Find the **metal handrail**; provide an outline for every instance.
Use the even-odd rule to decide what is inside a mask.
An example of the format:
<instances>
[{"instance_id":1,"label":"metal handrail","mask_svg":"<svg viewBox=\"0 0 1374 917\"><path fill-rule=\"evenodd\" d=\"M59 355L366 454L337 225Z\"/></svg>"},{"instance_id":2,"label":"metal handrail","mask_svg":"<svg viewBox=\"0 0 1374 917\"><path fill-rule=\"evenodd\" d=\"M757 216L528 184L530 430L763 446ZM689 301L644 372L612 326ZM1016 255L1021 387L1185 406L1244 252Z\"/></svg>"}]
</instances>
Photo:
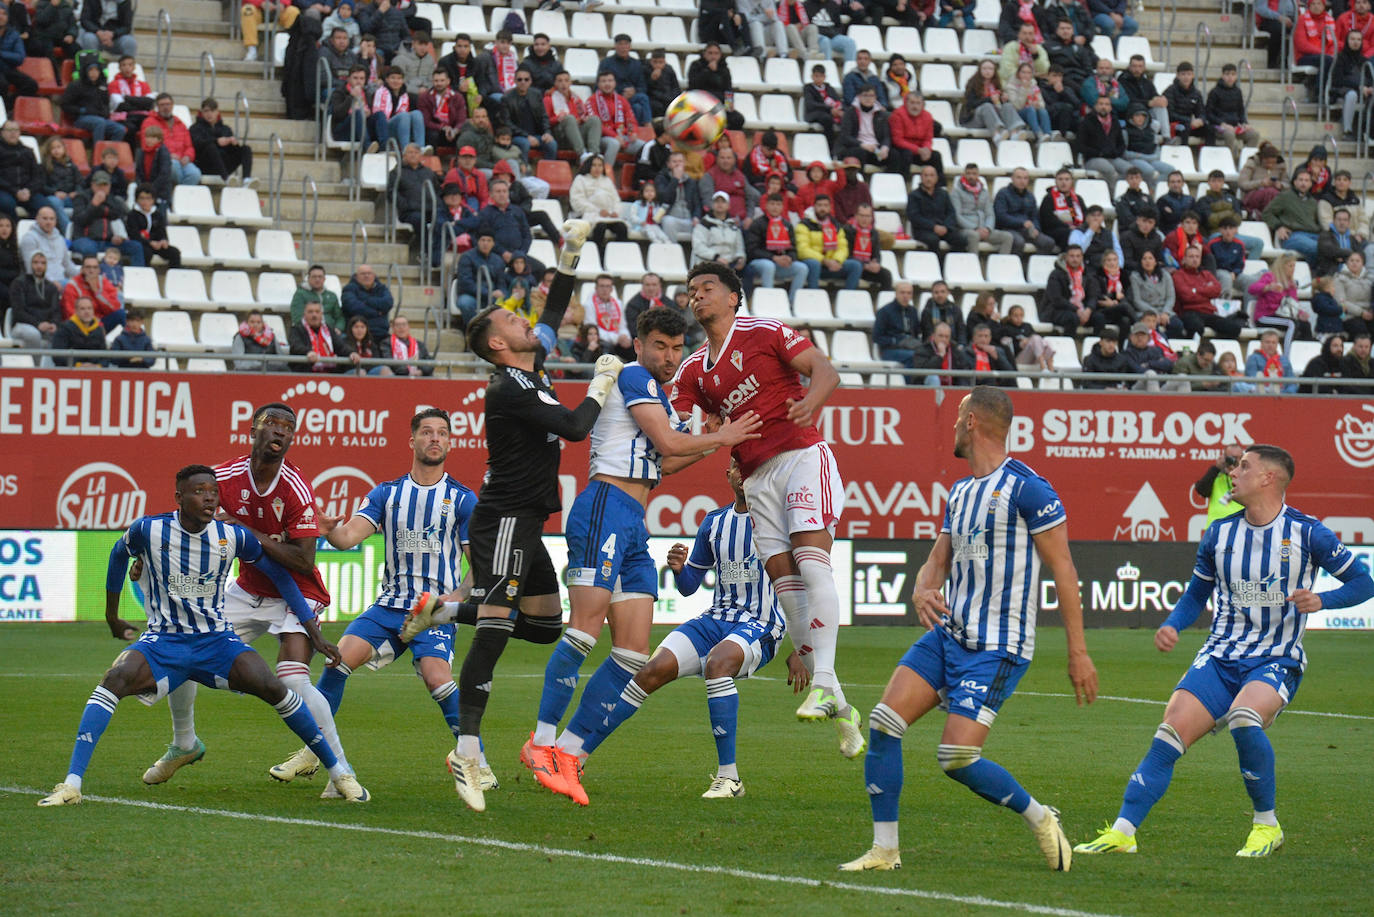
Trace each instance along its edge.
<instances>
[{"instance_id":1,"label":"metal handrail","mask_svg":"<svg viewBox=\"0 0 1374 917\"><path fill-rule=\"evenodd\" d=\"M284 174L284 144L279 134L274 131L269 136L267 143L267 168L268 180L267 184L268 208L273 217L275 229L281 229L281 191Z\"/></svg>"},{"instance_id":2,"label":"metal handrail","mask_svg":"<svg viewBox=\"0 0 1374 917\"><path fill-rule=\"evenodd\" d=\"M1370 180L1374 178L1374 171L1366 171L1361 182L1361 201L1366 200L1369 192Z\"/></svg>"},{"instance_id":3,"label":"metal handrail","mask_svg":"<svg viewBox=\"0 0 1374 917\"><path fill-rule=\"evenodd\" d=\"M1334 55L1335 49L1333 40L1331 47L1333 54L1328 56L1326 52L1328 47L1325 32L1323 32L1321 48L1324 60L1318 67L1318 116L1320 121L1324 123L1330 121L1331 111L1331 84L1334 73ZM1331 62L1329 65L1325 64L1325 60L1329 58Z\"/></svg>"},{"instance_id":4,"label":"metal handrail","mask_svg":"<svg viewBox=\"0 0 1374 917\"><path fill-rule=\"evenodd\" d=\"M1247 88L1244 100L1244 104L1247 117L1249 112L1254 90L1254 71L1253 67L1247 58L1243 58L1237 62L1237 70L1244 72L1247 83Z\"/></svg>"},{"instance_id":5,"label":"metal handrail","mask_svg":"<svg viewBox=\"0 0 1374 917\"><path fill-rule=\"evenodd\" d=\"M454 223L450 221L443 224L439 231L440 235L439 243L441 256L440 276L441 292L441 300L443 304L446 323L452 321L457 313L456 298L453 288L456 281L456 259L446 257L456 236Z\"/></svg>"},{"instance_id":6,"label":"metal handrail","mask_svg":"<svg viewBox=\"0 0 1374 917\"><path fill-rule=\"evenodd\" d=\"M1332 175L1339 169L1339 158L1340 154L1339 145L1332 135L1328 133L1323 136L1322 147L1330 149L1331 153L1329 169Z\"/></svg>"},{"instance_id":7,"label":"metal handrail","mask_svg":"<svg viewBox=\"0 0 1374 917\"><path fill-rule=\"evenodd\" d=\"M332 138L328 100L333 83L333 73L326 61L321 58L317 60L315 79L316 89L316 136L315 157L316 161L323 161L327 142Z\"/></svg>"},{"instance_id":8,"label":"metal handrail","mask_svg":"<svg viewBox=\"0 0 1374 917\"><path fill-rule=\"evenodd\" d=\"M217 80L216 64L213 53L208 50L203 50L200 55L199 78L199 99L216 96L215 92ZM206 90L206 77L207 63L210 75L208 94Z\"/></svg>"},{"instance_id":9,"label":"metal handrail","mask_svg":"<svg viewBox=\"0 0 1374 917\"><path fill-rule=\"evenodd\" d=\"M360 264L369 262L367 257L369 241L366 224L360 219L355 219L352 228L350 242L350 266L355 268ZM360 260L357 256L357 242L359 231L361 231L363 243L362 248L363 256Z\"/></svg>"},{"instance_id":10,"label":"metal handrail","mask_svg":"<svg viewBox=\"0 0 1374 917\"><path fill-rule=\"evenodd\" d=\"M399 212L399 180L393 182L391 178L393 168L399 170L401 163L401 150L398 141L393 137L387 140L384 150L386 157L386 169L388 188L384 196L384 230L383 241L387 244L394 244L396 240L396 224Z\"/></svg>"},{"instance_id":11,"label":"metal handrail","mask_svg":"<svg viewBox=\"0 0 1374 917\"><path fill-rule=\"evenodd\" d=\"M242 90L238 90L235 95L233 117L233 129L235 136L243 143L247 143L251 129L251 111L247 94ZM240 113L242 113L242 121L240 121Z\"/></svg>"},{"instance_id":12,"label":"metal handrail","mask_svg":"<svg viewBox=\"0 0 1374 917\"><path fill-rule=\"evenodd\" d=\"M1288 95L1281 104L1281 124L1280 147L1284 152L1285 162L1291 162L1297 133L1297 127L1299 115L1296 101ZM1288 133L1288 115L1290 108L1292 112L1293 124L1293 133L1291 138Z\"/></svg>"},{"instance_id":13,"label":"metal handrail","mask_svg":"<svg viewBox=\"0 0 1374 917\"><path fill-rule=\"evenodd\" d=\"M242 39L241 19L242 5L243 0L232 0L230 7L230 38L235 40Z\"/></svg>"},{"instance_id":14,"label":"metal handrail","mask_svg":"<svg viewBox=\"0 0 1374 917\"><path fill-rule=\"evenodd\" d=\"M1194 54L1194 65L1197 70L1195 85L1205 86L1213 45L1213 37L1210 27L1204 22L1198 22L1195 31ZM1205 35L1206 40L1205 51L1205 59L1202 55L1203 47L1202 40Z\"/></svg>"},{"instance_id":15,"label":"metal handrail","mask_svg":"<svg viewBox=\"0 0 1374 917\"><path fill-rule=\"evenodd\" d=\"M1280 21L1281 61L1281 83L1285 85L1292 85L1293 54L1291 29Z\"/></svg>"},{"instance_id":16,"label":"metal handrail","mask_svg":"<svg viewBox=\"0 0 1374 917\"><path fill-rule=\"evenodd\" d=\"M1366 98L1364 90L1368 87L1374 87L1374 61L1366 60L1362 67L1358 91L1359 105L1354 126L1356 131L1356 158L1363 158L1368 155L1370 146L1369 135L1371 124L1371 109L1374 108Z\"/></svg>"},{"instance_id":17,"label":"metal handrail","mask_svg":"<svg viewBox=\"0 0 1374 917\"><path fill-rule=\"evenodd\" d=\"M433 287L432 240L434 228L437 224L437 213L439 198L437 190L432 183L426 182L421 188L420 211L421 215L419 244L420 252L420 286L424 288Z\"/></svg>"},{"instance_id":18,"label":"metal handrail","mask_svg":"<svg viewBox=\"0 0 1374 917\"><path fill-rule=\"evenodd\" d=\"M157 12L154 63L154 69L157 85L165 87L167 80L167 74L172 38L172 22L170 14L164 7Z\"/></svg>"},{"instance_id":19,"label":"metal handrail","mask_svg":"<svg viewBox=\"0 0 1374 917\"><path fill-rule=\"evenodd\" d=\"M1177 0L1163 0L1159 3L1160 21L1160 33L1163 37L1163 56L1166 67L1172 67L1172 47L1174 28L1178 12L1177 5ZM1166 8L1169 14L1169 20L1166 28L1165 22Z\"/></svg>"},{"instance_id":20,"label":"metal handrail","mask_svg":"<svg viewBox=\"0 0 1374 917\"><path fill-rule=\"evenodd\" d=\"M400 313L404 291L404 281L399 264L393 262L388 265L386 281L393 298L393 308L388 321L394 320Z\"/></svg>"},{"instance_id":21,"label":"metal handrail","mask_svg":"<svg viewBox=\"0 0 1374 917\"><path fill-rule=\"evenodd\" d=\"M316 225L318 217L319 199L318 187L313 177L303 174L301 182L301 207L302 241L301 252L307 265L315 263L314 252ZM311 204L310 212L307 220L306 211L307 191Z\"/></svg>"}]
</instances>

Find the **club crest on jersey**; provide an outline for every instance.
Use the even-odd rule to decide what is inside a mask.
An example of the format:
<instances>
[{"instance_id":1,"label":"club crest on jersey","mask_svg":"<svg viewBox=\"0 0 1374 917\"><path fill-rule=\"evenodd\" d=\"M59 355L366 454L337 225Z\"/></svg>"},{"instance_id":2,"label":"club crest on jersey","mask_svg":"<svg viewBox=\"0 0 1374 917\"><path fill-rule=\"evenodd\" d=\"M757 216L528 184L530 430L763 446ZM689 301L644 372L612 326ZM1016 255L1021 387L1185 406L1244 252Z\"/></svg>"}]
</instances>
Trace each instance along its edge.
<instances>
[{"instance_id":1,"label":"club crest on jersey","mask_svg":"<svg viewBox=\"0 0 1374 917\"><path fill-rule=\"evenodd\" d=\"M737 371L742 371L743 363L743 354L738 350L734 350L731 355L730 360L731 364L735 367Z\"/></svg>"},{"instance_id":2,"label":"club crest on jersey","mask_svg":"<svg viewBox=\"0 0 1374 917\"><path fill-rule=\"evenodd\" d=\"M1281 546L1279 552L1279 556L1286 559L1290 557L1292 552L1290 539L1283 539L1281 542Z\"/></svg>"},{"instance_id":3,"label":"club crest on jersey","mask_svg":"<svg viewBox=\"0 0 1374 917\"><path fill-rule=\"evenodd\" d=\"M440 512L441 516L450 514L452 507L452 502L451 498L444 498L441 502L441 507Z\"/></svg>"},{"instance_id":4,"label":"club crest on jersey","mask_svg":"<svg viewBox=\"0 0 1374 917\"><path fill-rule=\"evenodd\" d=\"M218 540L219 553L221 557L227 557L228 549L227 547L228 543L227 539L222 538Z\"/></svg>"},{"instance_id":5,"label":"club crest on jersey","mask_svg":"<svg viewBox=\"0 0 1374 917\"><path fill-rule=\"evenodd\" d=\"M271 505L278 522L282 520L285 506L283 498L275 497Z\"/></svg>"},{"instance_id":6,"label":"club crest on jersey","mask_svg":"<svg viewBox=\"0 0 1374 917\"><path fill-rule=\"evenodd\" d=\"M519 591L519 584L517 580L511 579L506 588L506 595L508 599L514 599L517 595Z\"/></svg>"},{"instance_id":7,"label":"club crest on jersey","mask_svg":"<svg viewBox=\"0 0 1374 917\"><path fill-rule=\"evenodd\" d=\"M250 493L246 487L241 490L241 500L246 501L249 499Z\"/></svg>"}]
</instances>

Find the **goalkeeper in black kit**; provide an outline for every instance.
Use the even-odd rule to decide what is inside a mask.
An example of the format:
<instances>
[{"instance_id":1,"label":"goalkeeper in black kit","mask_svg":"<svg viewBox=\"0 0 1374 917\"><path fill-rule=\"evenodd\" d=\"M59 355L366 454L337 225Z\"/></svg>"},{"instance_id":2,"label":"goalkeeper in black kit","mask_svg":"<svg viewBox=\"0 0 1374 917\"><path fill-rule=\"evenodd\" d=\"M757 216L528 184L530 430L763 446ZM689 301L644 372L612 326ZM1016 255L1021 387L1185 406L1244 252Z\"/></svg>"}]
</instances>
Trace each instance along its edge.
<instances>
[{"instance_id":1,"label":"goalkeeper in black kit","mask_svg":"<svg viewBox=\"0 0 1374 917\"><path fill-rule=\"evenodd\" d=\"M543 312L533 328L524 317L498 306L483 310L467 325L468 348L494 366L485 394L485 424L489 452L488 467L469 526L472 579L471 601L477 605L476 631L459 675L460 738L448 761L458 795L475 811L484 811L485 803L480 781L480 728L497 662L511 636L548 645L561 637L562 611L557 574L541 539L548 515L561 510L558 483L561 440L580 441L588 436L623 365L616 356L601 356L584 400L572 410L560 404L543 367L574 290L576 264L591 227L586 221L570 220L563 224L564 244ZM430 601L418 604L408 630L454 619L461 606Z\"/></svg>"}]
</instances>

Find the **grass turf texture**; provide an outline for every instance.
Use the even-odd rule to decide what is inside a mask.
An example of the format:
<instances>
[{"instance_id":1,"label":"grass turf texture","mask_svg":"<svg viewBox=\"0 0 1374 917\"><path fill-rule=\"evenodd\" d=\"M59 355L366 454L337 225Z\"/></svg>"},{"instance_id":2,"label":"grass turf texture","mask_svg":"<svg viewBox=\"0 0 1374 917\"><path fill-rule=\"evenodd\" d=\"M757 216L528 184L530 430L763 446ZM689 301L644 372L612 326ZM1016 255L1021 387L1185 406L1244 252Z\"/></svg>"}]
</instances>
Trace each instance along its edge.
<instances>
[{"instance_id":1,"label":"grass turf texture","mask_svg":"<svg viewBox=\"0 0 1374 917\"><path fill-rule=\"evenodd\" d=\"M701 801L715 764L702 683L697 679L667 686L597 752L584 778L593 805L584 810L537 787L516 757L532 725L548 649L513 642L502 660L486 722L486 750L502 782L481 816L464 808L442 761L452 744L437 709L405 662L351 677L339 720L348 755L374 800L360 807L317 799L326 777L279 786L265 772L299 745L270 709L254 699L201 688L196 722L209 754L161 787L145 787L139 778L171 737L167 710L125 699L96 751L84 790L96 796L441 835L366 833L88 801L77 807L39 810L31 793L0 792L0 913L143 913L152 906L186 913L395 912L569 913L816 914L887 912L1006 913L977 899L1104 914L1212 914L1245 911L1369 914L1374 906L1368 871L1373 829L1367 816L1374 751L1374 686L1368 677L1374 634L1311 634L1306 641L1312 663L1293 710L1273 728L1286 847L1268 860L1238 860L1251 814L1229 736L1206 737L1179 762L1172 788L1140 833L1140 854L1077 859L1069 875L1049 873L1020 817L983 801L941 775L933 757L943 717L933 715L908 730L901 829L904 869L899 873L840 875L834 866L865 851L872 837L861 762L841 759L832 726L797 723L780 661L742 685L739 762L748 795L736 800ZM1061 808L1071 842L1087 839L1117 812L1123 786L1162 716L1162 706L1109 700L1078 710L1067 693L1062 632L1045 629L1035 661L991 734L985 753L1009 768L1038 799ZM101 625L5 625L0 670L0 786L46 790L63 777L82 704L119 648ZM1203 635L1194 629L1172 655L1157 653L1146 630L1089 632L1103 695L1164 701ZM864 719L914 630L848 627L842 635L839 668ZM556 852L480 846L457 838L489 838L529 845L821 880L819 887L569 857ZM897 897L828 885L839 881L874 889L907 889L957 896L956 900ZM1298 710L1353 714L1356 719L1295 715ZM266 638L257 647L274 659L276 647ZM607 651L603 639L583 677ZM459 661L470 636L459 636Z\"/></svg>"}]
</instances>

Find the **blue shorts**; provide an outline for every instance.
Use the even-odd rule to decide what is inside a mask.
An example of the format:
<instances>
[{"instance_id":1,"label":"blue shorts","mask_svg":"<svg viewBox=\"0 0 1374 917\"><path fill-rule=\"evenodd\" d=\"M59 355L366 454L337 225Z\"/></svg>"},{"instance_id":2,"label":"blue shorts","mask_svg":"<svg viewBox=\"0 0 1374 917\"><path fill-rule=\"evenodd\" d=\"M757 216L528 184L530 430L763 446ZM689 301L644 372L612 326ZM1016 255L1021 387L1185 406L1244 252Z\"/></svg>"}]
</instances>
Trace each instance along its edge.
<instances>
[{"instance_id":1,"label":"blue shorts","mask_svg":"<svg viewBox=\"0 0 1374 917\"><path fill-rule=\"evenodd\" d=\"M1267 656L1228 660L1200 652L1174 690L1184 690L1192 694L1202 703L1214 720L1219 720L1230 708L1235 698L1247 683L1258 681L1267 684L1279 693L1285 707L1296 694L1303 675L1299 661L1290 658Z\"/></svg>"},{"instance_id":2,"label":"blue shorts","mask_svg":"<svg viewBox=\"0 0 1374 917\"><path fill-rule=\"evenodd\" d=\"M142 655L147 662L156 685L153 690L139 695L139 700L148 705L153 704L189 679L213 688L228 689L229 671L240 654L253 651L231 630L204 633L144 632L128 650Z\"/></svg>"},{"instance_id":3,"label":"blue shorts","mask_svg":"<svg viewBox=\"0 0 1374 917\"><path fill-rule=\"evenodd\" d=\"M566 519L566 537L568 548L567 586L597 586L614 594L637 593L657 598L658 575L657 566L648 552L648 534L644 519L645 507L618 488L601 481L592 481L577 497Z\"/></svg>"},{"instance_id":4,"label":"blue shorts","mask_svg":"<svg viewBox=\"0 0 1374 917\"><path fill-rule=\"evenodd\" d=\"M409 612L374 604L349 624L344 634L358 637L369 643L374 649L374 656L367 664L370 668L380 669L409 650L415 660L428 657L443 659L451 665L457 625L451 624L439 625L416 635L409 644L400 640L399 633Z\"/></svg>"},{"instance_id":5,"label":"blue shorts","mask_svg":"<svg viewBox=\"0 0 1374 917\"><path fill-rule=\"evenodd\" d=\"M679 677L702 674L706 658L715 646L728 640L739 645L744 651L744 662L736 677L748 677L772 660L777 650L777 638L766 625L754 618L731 622L710 615L701 615L679 626L666 637L663 644L678 657Z\"/></svg>"},{"instance_id":6,"label":"blue shorts","mask_svg":"<svg viewBox=\"0 0 1374 917\"><path fill-rule=\"evenodd\" d=\"M996 651L975 651L966 649L942 628L929 632L910 647L900 660L900 664L910 668L939 693L942 699L941 708L952 714L958 714L990 727L1002 705L1012 693L1029 665L1029 661L1012 655Z\"/></svg>"}]
</instances>

